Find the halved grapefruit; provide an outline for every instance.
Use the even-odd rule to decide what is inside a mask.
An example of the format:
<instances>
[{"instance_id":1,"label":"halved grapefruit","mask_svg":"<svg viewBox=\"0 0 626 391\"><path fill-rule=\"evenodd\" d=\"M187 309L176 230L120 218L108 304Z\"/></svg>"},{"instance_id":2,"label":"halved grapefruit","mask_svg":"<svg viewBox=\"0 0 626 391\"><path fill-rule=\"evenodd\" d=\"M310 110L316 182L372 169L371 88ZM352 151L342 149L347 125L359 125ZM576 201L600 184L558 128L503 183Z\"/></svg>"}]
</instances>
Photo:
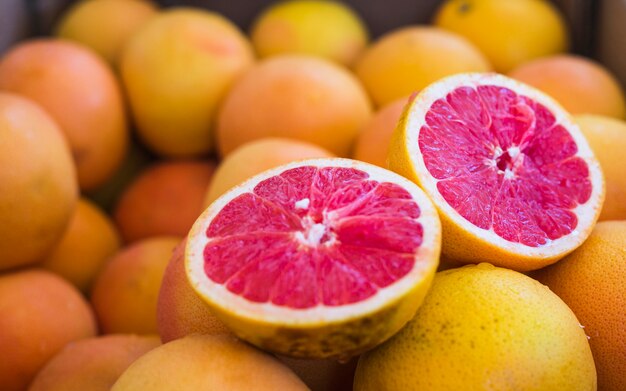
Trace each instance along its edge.
<instances>
[{"instance_id":1,"label":"halved grapefruit","mask_svg":"<svg viewBox=\"0 0 626 391\"><path fill-rule=\"evenodd\" d=\"M415 313L431 283L438 261L440 249L440 225L435 208L418 186L393 172L365 163L347 159L327 158L300 161L269 170L232 189L213 203L198 219L190 232L185 251L187 277L195 290L211 307L215 314L241 338L264 349L294 357L347 359L377 345L397 332Z\"/></svg>"},{"instance_id":2,"label":"halved grapefruit","mask_svg":"<svg viewBox=\"0 0 626 391\"><path fill-rule=\"evenodd\" d=\"M587 142L568 113L551 98L535 89L501 75L486 73L456 75L442 79L423 90L407 105L392 139L388 158L390 168L419 184L433 201L440 213L444 239L442 252L445 257L464 263L486 262L520 271L536 269L556 261L575 249L586 239L596 222L604 199L604 181L600 167Z\"/></svg>"}]
</instances>

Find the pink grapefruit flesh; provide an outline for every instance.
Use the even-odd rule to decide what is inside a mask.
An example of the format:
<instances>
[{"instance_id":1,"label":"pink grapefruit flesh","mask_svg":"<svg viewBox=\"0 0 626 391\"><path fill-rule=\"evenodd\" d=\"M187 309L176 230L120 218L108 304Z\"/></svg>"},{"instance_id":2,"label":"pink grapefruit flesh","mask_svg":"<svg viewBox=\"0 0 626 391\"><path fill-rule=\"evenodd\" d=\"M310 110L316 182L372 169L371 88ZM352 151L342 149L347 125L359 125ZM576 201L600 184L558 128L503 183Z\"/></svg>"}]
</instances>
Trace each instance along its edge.
<instances>
[{"instance_id":1,"label":"pink grapefruit flesh","mask_svg":"<svg viewBox=\"0 0 626 391\"><path fill-rule=\"evenodd\" d=\"M592 190L587 163L577 153L577 144L570 134L545 106L526 96L516 93L508 88L492 84L473 87L465 86L457 88L433 103L421 128L418 142L427 170L437 181L437 189L450 206L468 221L480 228L493 231L506 240L537 247L571 233L577 226L578 219L573 209L589 200Z\"/></svg>"},{"instance_id":2,"label":"pink grapefruit flesh","mask_svg":"<svg viewBox=\"0 0 626 391\"><path fill-rule=\"evenodd\" d=\"M209 241L204 250L204 271L212 281L225 285L230 292L255 302L300 309L318 306L338 306L363 301L407 274L414 266L416 249L421 245L423 228L419 222L420 208L410 194L397 184L370 179L367 173L356 168L303 166L288 170L258 183L251 192L243 193L225 205L213 220L206 231Z\"/></svg>"},{"instance_id":3,"label":"pink grapefruit flesh","mask_svg":"<svg viewBox=\"0 0 626 391\"><path fill-rule=\"evenodd\" d=\"M441 226L435 207L418 186L402 176L373 165L349 159L328 158L298 161L260 173L221 196L199 217L190 232L185 250L185 263L188 280L196 292L210 307L213 313L239 337L261 348L292 357L347 359L379 344L393 335L414 315L429 288L437 266L441 247Z\"/></svg>"}]
</instances>

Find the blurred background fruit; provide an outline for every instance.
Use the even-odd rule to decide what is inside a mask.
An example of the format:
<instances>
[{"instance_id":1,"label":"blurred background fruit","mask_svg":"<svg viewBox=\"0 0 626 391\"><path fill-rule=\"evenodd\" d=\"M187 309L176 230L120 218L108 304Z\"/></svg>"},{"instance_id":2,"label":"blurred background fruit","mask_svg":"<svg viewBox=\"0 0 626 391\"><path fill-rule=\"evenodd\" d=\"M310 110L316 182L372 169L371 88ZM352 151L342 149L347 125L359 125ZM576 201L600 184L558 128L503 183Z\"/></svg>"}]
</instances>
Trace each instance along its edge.
<instances>
[{"instance_id":1,"label":"blurred background fruit","mask_svg":"<svg viewBox=\"0 0 626 391\"><path fill-rule=\"evenodd\" d=\"M116 205L121 195L132 182L156 160L155 158L145 147L135 140L133 140L130 145L125 157L120 166L112 176L103 184L92 191L86 192L86 196L108 213L112 211L114 206Z\"/></svg>"},{"instance_id":2,"label":"blurred background fruit","mask_svg":"<svg viewBox=\"0 0 626 391\"><path fill-rule=\"evenodd\" d=\"M596 373L587 338L576 317L563 301L543 285L520 273L486 264L478 264L437 273L431 290L414 318L392 339L371 351L362 355L357 368L354 390L419 390L423 389L476 390L487 388L502 390L595 390Z\"/></svg>"},{"instance_id":3,"label":"blurred background fruit","mask_svg":"<svg viewBox=\"0 0 626 391\"><path fill-rule=\"evenodd\" d=\"M42 106L55 120L68 140L77 170L79 183L81 190L91 190L104 183L115 171L123 160L128 143L128 134L122 92L114 75L106 63L92 51L81 45L61 40L48 38L26 41L12 48L0 61L0 89L22 95L31 99Z\"/></svg>"},{"instance_id":4,"label":"blurred background fruit","mask_svg":"<svg viewBox=\"0 0 626 391\"><path fill-rule=\"evenodd\" d=\"M359 130L370 117L371 109L369 100L365 91L356 78L344 68L329 61L309 56L284 55L269 58L259 63L237 81L229 93L220 109L217 128L217 140L220 153L222 157L247 142L266 137L280 137L296 139L316 144L339 156L347 156L357 135Z\"/></svg>"},{"instance_id":5,"label":"blurred background fruit","mask_svg":"<svg viewBox=\"0 0 626 391\"><path fill-rule=\"evenodd\" d=\"M590 59L572 55L556 55L537 59L520 65L512 70L508 75L512 77L539 89L553 97L572 114L595 114L624 119L626 115L626 99L622 88L616 78L600 64Z\"/></svg>"},{"instance_id":6,"label":"blurred background fruit","mask_svg":"<svg viewBox=\"0 0 626 391\"><path fill-rule=\"evenodd\" d=\"M133 244L120 250L106 265L95 281L91 296L91 301L102 333L107 334L121 333L152 334L157 334L157 319L156 315L158 294L166 267L173 250L181 239L174 237L154 237Z\"/></svg>"},{"instance_id":7,"label":"blurred background fruit","mask_svg":"<svg viewBox=\"0 0 626 391\"><path fill-rule=\"evenodd\" d=\"M66 141L54 120L37 105L31 101L15 95L0 92L0 168L0 214L2 222L0 226L0 270L35 263L47 255L61 238L73 214L78 194L75 167Z\"/></svg>"},{"instance_id":8,"label":"blurred background fruit","mask_svg":"<svg viewBox=\"0 0 626 391\"><path fill-rule=\"evenodd\" d=\"M507 72L523 62L540 57L567 51L569 46L568 31L563 17L549 0L445 0L434 17L434 24L440 27L464 36L478 47L487 57L497 72Z\"/></svg>"},{"instance_id":9,"label":"blurred background fruit","mask_svg":"<svg viewBox=\"0 0 626 391\"><path fill-rule=\"evenodd\" d=\"M126 87L133 115L142 141L151 149L160 155L170 157L190 157L211 152L214 144L213 124L216 108L231 85L254 61L250 43L234 24L219 14L198 9L175 8L164 11L146 23L128 42L121 56L121 74Z\"/></svg>"},{"instance_id":10,"label":"blurred background fruit","mask_svg":"<svg viewBox=\"0 0 626 391\"><path fill-rule=\"evenodd\" d=\"M124 191L114 209L113 216L123 238L126 243L161 235L185 236L203 209L203 199L214 170L214 163L207 161L173 160L158 162L150 166L139 175Z\"/></svg>"},{"instance_id":11,"label":"blurred background fruit","mask_svg":"<svg viewBox=\"0 0 626 391\"><path fill-rule=\"evenodd\" d=\"M606 174L606 200L600 220L626 220L624 165L619 156L626 147L625 53L626 4L622 0L584 1L556 0L388 0L382 1L267 0L0 0L0 164L0 285L0 390L65 390L108 389L133 361L160 344L153 334L158 331L163 342L181 343L151 357L130 377L186 388L195 382L222 381L221 388L351 390L358 356L344 362L271 356L237 341L188 283L183 256L184 236L205 207L233 186L266 169L309 157L351 156L386 168L388 142L409 96L444 75L456 72L494 70L512 75L555 97L576 119ZM500 277L491 280L481 294L471 293L480 284L471 279L450 280L445 298L427 307L430 314L463 315L481 295L496 295L494 309L464 315L460 322L430 321L428 331L395 337L407 340L358 375L379 389L390 377L395 390L406 379L460 380L476 365L505 368L487 373L491 383L525 377L525 383L505 384L507 388L540 387L528 373L558 367L569 349L570 364L562 373L582 367L569 381L589 373L579 339L570 320L550 327L563 316L563 307L550 311L554 299ZM561 262L531 275L547 283L574 311L588 333L598 372L598 390L624 389L623 332L622 306L623 222L600 222L588 241ZM519 332L490 321L502 309L510 321L519 320ZM455 259L440 258L439 269L457 268ZM140 333L95 336L97 320L104 332ZM366 354L361 365L386 350L384 346ZM91 295L95 313L74 288ZM435 341L426 355L416 354L425 342ZM495 341L512 347L503 354L493 346ZM434 362L435 374L416 376ZM553 319L545 323L538 318L549 311ZM559 379L552 370L542 380ZM33 265L47 270L17 269ZM471 380L454 387L468 389ZM494 326L478 330L478 322ZM571 388L563 383L550 389Z\"/></svg>"},{"instance_id":12,"label":"blurred background fruit","mask_svg":"<svg viewBox=\"0 0 626 391\"><path fill-rule=\"evenodd\" d=\"M153 350L136 361L126 370L110 391L132 391L141 390L145 391L211 389L209 390L260 390L303 391L308 389L295 374L273 357L229 336L192 335L163 345Z\"/></svg>"},{"instance_id":13,"label":"blurred background fruit","mask_svg":"<svg viewBox=\"0 0 626 391\"><path fill-rule=\"evenodd\" d=\"M595 115L578 115L575 119L585 137L594 151L602 168L605 177L606 191L605 200L599 220L626 220L626 165L624 161L624 153L626 149L626 122L618 119Z\"/></svg>"},{"instance_id":14,"label":"blurred background fruit","mask_svg":"<svg viewBox=\"0 0 626 391\"><path fill-rule=\"evenodd\" d=\"M68 344L41 369L29 387L28 391L108 391L122 373L137 359L149 351L160 345L159 339L155 336L142 336L118 334L84 339Z\"/></svg>"},{"instance_id":15,"label":"blurred background fruit","mask_svg":"<svg viewBox=\"0 0 626 391\"><path fill-rule=\"evenodd\" d=\"M380 166L387 169L387 154L392 135L395 129L404 108L407 102L407 98L403 97L385 105L379 109L365 126L361 130L356 140L352 156L355 159L363 161Z\"/></svg>"},{"instance_id":16,"label":"blurred background fruit","mask_svg":"<svg viewBox=\"0 0 626 391\"><path fill-rule=\"evenodd\" d=\"M188 282L185 270L184 253L186 240L183 240L175 249L165 271L159 293L157 308L157 321L158 331L162 342L166 343L192 334L205 334L209 335L226 334L232 335L228 328L212 314L208 306L196 293Z\"/></svg>"},{"instance_id":17,"label":"blurred background fruit","mask_svg":"<svg viewBox=\"0 0 626 391\"><path fill-rule=\"evenodd\" d=\"M491 66L485 56L469 41L460 35L439 28L427 26L408 26L387 33L375 41L363 53L357 60L354 70L377 106L382 106L420 90L442 77L461 72L483 72L491 70Z\"/></svg>"},{"instance_id":18,"label":"blurred background fruit","mask_svg":"<svg viewBox=\"0 0 626 391\"><path fill-rule=\"evenodd\" d=\"M626 221L599 222L588 240L572 254L556 264L536 272L533 276L546 285L566 303L576 315L588 336L595 361L598 377L598 390L607 391L626 390L626 354L626 310L626 293L624 289L626 283Z\"/></svg>"},{"instance_id":19,"label":"blurred background fruit","mask_svg":"<svg viewBox=\"0 0 626 391\"><path fill-rule=\"evenodd\" d=\"M334 155L325 149L314 144L293 139L279 138L263 138L243 144L229 153L219 164L210 182L204 201L205 208L228 190L262 171L295 161L310 158L334 157Z\"/></svg>"},{"instance_id":20,"label":"blurred background fruit","mask_svg":"<svg viewBox=\"0 0 626 391\"><path fill-rule=\"evenodd\" d=\"M320 0L291 0L273 4L265 10L258 16L251 29L251 39L258 56L262 58L280 54L301 54L319 56L349 66L368 43L368 34L365 26L358 15L348 6L343 3Z\"/></svg>"},{"instance_id":21,"label":"blurred background fruit","mask_svg":"<svg viewBox=\"0 0 626 391\"><path fill-rule=\"evenodd\" d=\"M89 47L103 57L108 63L117 68L121 51L129 38L148 20L157 14L157 7L151 0L82 0L74 3L64 14L57 23L55 32L58 37L74 41Z\"/></svg>"},{"instance_id":22,"label":"blurred background fruit","mask_svg":"<svg viewBox=\"0 0 626 391\"><path fill-rule=\"evenodd\" d=\"M114 224L108 215L87 199L81 198L77 204L69 224L60 240L52 250L46 254L40 266L61 276L84 293L88 293L94 280L109 258L117 252L121 244L121 240Z\"/></svg>"},{"instance_id":23,"label":"blurred background fruit","mask_svg":"<svg viewBox=\"0 0 626 391\"><path fill-rule=\"evenodd\" d=\"M40 369L59 351L70 342L94 336L97 330L93 314L87 302L75 288L61 278L47 271L28 270L0 275L0 345L3 358L0 362L0 382L3 391L24 391Z\"/></svg>"}]
</instances>

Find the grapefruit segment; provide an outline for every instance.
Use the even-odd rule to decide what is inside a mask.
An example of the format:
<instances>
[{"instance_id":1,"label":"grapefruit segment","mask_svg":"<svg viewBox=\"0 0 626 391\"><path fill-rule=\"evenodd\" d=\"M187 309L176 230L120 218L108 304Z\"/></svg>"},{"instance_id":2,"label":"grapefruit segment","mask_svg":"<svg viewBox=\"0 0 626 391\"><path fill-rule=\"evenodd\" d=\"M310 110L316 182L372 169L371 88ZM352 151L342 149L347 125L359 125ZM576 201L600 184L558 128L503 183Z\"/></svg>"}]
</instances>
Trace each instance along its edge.
<instances>
[{"instance_id":1,"label":"grapefruit segment","mask_svg":"<svg viewBox=\"0 0 626 391\"><path fill-rule=\"evenodd\" d=\"M389 158L391 168L420 184L436 205L442 216L444 241L443 254L451 258L466 263L488 262L518 270L536 269L553 262L570 252L583 242L597 220L604 196L603 178L598 163L585 140L567 112L547 96L527 86L497 74L462 74L442 79L422 91L407 107L393 138Z\"/></svg>"},{"instance_id":2,"label":"grapefruit segment","mask_svg":"<svg viewBox=\"0 0 626 391\"><path fill-rule=\"evenodd\" d=\"M222 196L201 215L190 232L185 254L187 274L192 286L238 336L263 348L284 354L303 357L350 357L385 340L401 328L412 316L421 302L437 266L440 246L440 225L434 207L420 189L409 181L389 171L364 163L346 159L318 159L292 163L260 174ZM366 328L356 327L363 322L375 322L377 327ZM340 343L331 343L331 339L342 339Z\"/></svg>"}]
</instances>

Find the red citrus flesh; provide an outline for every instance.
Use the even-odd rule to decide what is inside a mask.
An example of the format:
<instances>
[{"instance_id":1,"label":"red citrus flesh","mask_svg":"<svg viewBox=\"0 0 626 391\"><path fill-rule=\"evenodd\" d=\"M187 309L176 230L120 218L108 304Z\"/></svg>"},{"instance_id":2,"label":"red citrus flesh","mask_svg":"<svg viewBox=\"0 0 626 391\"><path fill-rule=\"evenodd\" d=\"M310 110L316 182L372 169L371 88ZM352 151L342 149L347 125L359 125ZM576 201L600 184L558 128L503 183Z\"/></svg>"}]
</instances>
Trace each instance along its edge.
<instances>
[{"instance_id":1,"label":"red citrus flesh","mask_svg":"<svg viewBox=\"0 0 626 391\"><path fill-rule=\"evenodd\" d=\"M257 184L251 192L243 193L226 204L211 222L206 232L209 242L204 248L204 271L211 281L223 285L231 292L254 302L304 310L317 306L340 306L365 300L409 273L414 267L416 249L422 244L423 226L415 220L420 216L420 209L409 192L396 184L371 180L366 172L351 167L325 167L303 166L284 171Z\"/></svg>"},{"instance_id":2,"label":"red citrus flesh","mask_svg":"<svg viewBox=\"0 0 626 391\"><path fill-rule=\"evenodd\" d=\"M433 103L420 130L418 143L428 172L437 180L437 189L448 204L467 220L479 228L493 231L505 240L533 247L538 247L564 236L575 230L578 222L576 214L572 210L590 200L592 189L587 163L576 155L578 149L575 140L546 107L530 98L502 86L484 85L475 87L459 87Z\"/></svg>"}]
</instances>

